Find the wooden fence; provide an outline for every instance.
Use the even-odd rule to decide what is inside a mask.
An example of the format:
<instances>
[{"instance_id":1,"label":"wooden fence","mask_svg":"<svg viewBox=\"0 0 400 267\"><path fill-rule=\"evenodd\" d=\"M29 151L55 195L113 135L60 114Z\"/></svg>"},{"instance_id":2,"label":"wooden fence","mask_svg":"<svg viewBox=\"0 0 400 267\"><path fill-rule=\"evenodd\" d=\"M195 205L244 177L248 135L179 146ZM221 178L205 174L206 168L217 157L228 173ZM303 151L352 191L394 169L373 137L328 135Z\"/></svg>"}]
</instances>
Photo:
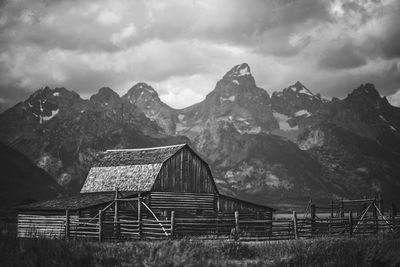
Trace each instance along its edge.
<instances>
[{"instance_id":1,"label":"wooden fence","mask_svg":"<svg viewBox=\"0 0 400 267\"><path fill-rule=\"evenodd\" d=\"M350 236L369 235L387 232L398 232L400 228L400 216L382 216L378 217L373 214L364 217L354 216L350 211L342 217L302 217L295 212L289 217L277 219L258 220L245 213L219 213L209 217L193 217L175 216L175 212L171 212L169 218L160 220L145 218L140 218L127 214L114 217L102 211L90 218L83 218L66 210L65 214L44 215L40 214L18 214L17 237L27 237L74 238L83 238L101 241L120 240L159 239L188 236L196 236L208 239L234 239L243 241L262 240L281 240L300 239L327 236Z\"/></svg>"}]
</instances>

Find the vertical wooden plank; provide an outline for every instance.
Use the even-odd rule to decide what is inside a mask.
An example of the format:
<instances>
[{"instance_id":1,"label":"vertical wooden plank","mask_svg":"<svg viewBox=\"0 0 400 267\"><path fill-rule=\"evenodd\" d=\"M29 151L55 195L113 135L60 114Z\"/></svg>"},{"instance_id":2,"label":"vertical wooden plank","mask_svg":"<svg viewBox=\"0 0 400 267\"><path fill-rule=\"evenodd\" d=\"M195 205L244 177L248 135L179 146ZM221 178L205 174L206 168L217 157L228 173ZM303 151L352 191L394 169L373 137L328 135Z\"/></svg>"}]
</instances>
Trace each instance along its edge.
<instances>
[{"instance_id":1,"label":"vertical wooden plank","mask_svg":"<svg viewBox=\"0 0 400 267\"><path fill-rule=\"evenodd\" d=\"M99 230L98 235L98 241L101 242L102 242L103 236L102 238L103 232L103 214L101 209L100 208L98 215L99 218L98 219Z\"/></svg>"},{"instance_id":2,"label":"vertical wooden plank","mask_svg":"<svg viewBox=\"0 0 400 267\"><path fill-rule=\"evenodd\" d=\"M220 210L220 197L218 193L216 196L216 198L217 204L216 202L217 208L217 212L220 212L221 208Z\"/></svg>"},{"instance_id":3,"label":"vertical wooden plank","mask_svg":"<svg viewBox=\"0 0 400 267\"><path fill-rule=\"evenodd\" d=\"M142 228L141 223L141 195L139 192L138 197L138 201L137 205L138 204L137 208L138 214L138 231L139 239L141 239L141 232Z\"/></svg>"},{"instance_id":4,"label":"vertical wooden plank","mask_svg":"<svg viewBox=\"0 0 400 267\"><path fill-rule=\"evenodd\" d=\"M396 222L395 220L397 213L396 207L394 203L395 202L391 202L390 214L391 220L391 228L394 232L396 226Z\"/></svg>"},{"instance_id":5,"label":"vertical wooden plank","mask_svg":"<svg viewBox=\"0 0 400 267\"><path fill-rule=\"evenodd\" d=\"M343 198L340 202L340 217L343 218L344 216L344 205Z\"/></svg>"},{"instance_id":6,"label":"vertical wooden plank","mask_svg":"<svg viewBox=\"0 0 400 267\"><path fill-rule=\"evenodd\" d=\"M65 213L65 218L66 216L65 221L66 219L65 228L65 238L68 242L70 234L70 214L68 208Z\"/></svg>"},{"instance_id":7,"label":"vertical wooden plank","mask_svg":"<svg viewBox=\"0 0 400 267\"><path fill-rule=\"evenodd\" d=\"M236 210L234 214L235 220L235 231L236 237L238 240L240 232L239 217L239 212L237 211Z\"/></svg>"},{"instance_id":8,"label":"vertical wooden plank","mask_svg":"<svg viewBox=\"0 0 400 267\"><path fill-rule=\"evenodd\" d=\"M117 238L118 238L119 234L119 222L118 224L119 218L119 207L118 196L119 192L118 188L115 189L114 212L114 237Z\"/></svg>"},{"instance_id":9,"label":"vertical wooden plank","mask_svg":"<svg viewBox=\"0 0 400 267\"><path fill-rule=\"evenodd\" d=\"M173 238L175 234L175 211L171 211L171 237Z\"/></svg>"},{"instance_id":10,"label":"vertical wooden plank","mask_svg":"<svg viewBox=\"0 0 400 267\"><path fill-rule=\"evenodd\" d=\"M353 216L352 211L349 211L349 236L352 237L353 231Z\"/></svg>"},{"instance_id":11,"label":"vertical wooden plank","mask_svg":"<svg viewBox=\"0 0 400 267\"><path fill-rule=\"evenodd\" d=\"M293 211L293 220L294 232L294 236L297 241L298 238L298 226L297 219L297 215L296 211Z\"/></svg>"},{"instance_id":12,"label":"vertical wooden plank","mask_svg":"<svg viewBox=\"0 0 400 267\"><path fill-rule=\"evenodd\" d=\"M330 214L329 229L329 233L331 236L332 232L333 219L334 213L334 203L332 199L330 205L331 210L330 208Z\"/></svg>"}]
</instances>

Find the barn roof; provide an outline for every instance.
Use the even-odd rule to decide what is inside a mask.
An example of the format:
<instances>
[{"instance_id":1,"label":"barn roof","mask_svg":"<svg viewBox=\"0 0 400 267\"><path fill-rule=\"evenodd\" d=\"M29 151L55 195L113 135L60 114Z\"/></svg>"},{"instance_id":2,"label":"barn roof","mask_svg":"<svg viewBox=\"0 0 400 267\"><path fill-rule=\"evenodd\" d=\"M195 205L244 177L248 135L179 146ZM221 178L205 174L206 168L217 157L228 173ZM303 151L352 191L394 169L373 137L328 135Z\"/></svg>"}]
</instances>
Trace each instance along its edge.
<instances>
[{"instance_id":1,"label":"barn roof","mask_svg":"<svg viewBox=\"0 0 400 267\"><path fill-rule=\"evenodd\" d=\"M104 193L99 193L81 194L76 196L66 197L45 201L24 205L19 207L20 210L67 210L65 209L74 210L78 210L84 208L91 207L99 205L113 201L115 196L115 192L102 192Z\"/></svg>"},{"instance_id":2,"label":"barn roof","mask_svg":"<svg viewBox=\"0 0 400 267\"><path fill-rule=\"evenodd\" d=\"M98 167L115 166L139 165L150 164L158 164L162 163L168 159L172 156L187 144L179 144L177 145L158 147L147 148L133 149L127 149L107 150L102 156L102 157L94 166Z\"/></svg>"},{"instance_id":3,"label":"barn roof","mask_svg":"<svg viewBox=\"0 0 400 267\"><path fill-rule=\"evenodd\" d=\"M151 148L133 149L108 150L103 154L98 162L90 170L84 185L81 190L81 193L100 192L106 192L113 191L117 188L122 191L150 191L164 162L171 157L187 144L180 144L178 145Z\"/></svg>"}]
</instances>

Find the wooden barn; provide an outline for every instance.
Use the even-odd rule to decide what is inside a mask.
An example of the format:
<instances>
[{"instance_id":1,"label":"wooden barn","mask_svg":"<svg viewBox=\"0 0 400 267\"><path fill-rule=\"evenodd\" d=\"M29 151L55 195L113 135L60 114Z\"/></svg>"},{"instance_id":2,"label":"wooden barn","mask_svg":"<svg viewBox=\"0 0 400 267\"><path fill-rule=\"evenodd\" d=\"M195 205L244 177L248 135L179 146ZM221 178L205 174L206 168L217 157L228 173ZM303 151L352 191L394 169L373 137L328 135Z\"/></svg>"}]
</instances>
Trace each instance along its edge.
<instances>
[{"instance_id":1,"label":"wooden barn","mask_svg":"<svg viewBox=\"0 0 400 267\"><path fill-rule=\"evenodd\" d=\"M186 144L139 149L107 150L90 170L86 180L78 196L63 198L26 205L19 208L18 221L18 237L80 237L104 239L120 239L153 238L190 235L213 236L231 235L239 231L238 220L271 220L274 209L220 194L208 165L197 153ZM264 234L270 231L268 223L264 223L263 228Z\"/></svg>"}]
</instances>

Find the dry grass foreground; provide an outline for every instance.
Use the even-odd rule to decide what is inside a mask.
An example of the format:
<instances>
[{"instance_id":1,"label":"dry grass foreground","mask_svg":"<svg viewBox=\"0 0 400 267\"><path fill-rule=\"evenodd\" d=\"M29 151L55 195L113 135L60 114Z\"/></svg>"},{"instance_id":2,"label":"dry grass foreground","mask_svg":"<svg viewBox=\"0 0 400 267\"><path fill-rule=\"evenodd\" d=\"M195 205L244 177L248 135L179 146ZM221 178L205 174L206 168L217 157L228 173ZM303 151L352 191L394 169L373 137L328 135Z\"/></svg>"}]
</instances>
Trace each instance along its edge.
<instances>
[{"instance_id":1,"label":"dry grass foreground","mask_svg":"<svg viewBox=\"0 0 400 267\"><path fill-rule=\"evenodd\" d=\"M0 266L142 266L400 266L400 237L380 236L365 238L321 238L312 240L284 241L272 243L264 242L243 243L231 241L205 241L194 239L185 239L148 242L101 243L73 240L68 242L61 240L0 238Z\"/></svg>"}]
</instances>

